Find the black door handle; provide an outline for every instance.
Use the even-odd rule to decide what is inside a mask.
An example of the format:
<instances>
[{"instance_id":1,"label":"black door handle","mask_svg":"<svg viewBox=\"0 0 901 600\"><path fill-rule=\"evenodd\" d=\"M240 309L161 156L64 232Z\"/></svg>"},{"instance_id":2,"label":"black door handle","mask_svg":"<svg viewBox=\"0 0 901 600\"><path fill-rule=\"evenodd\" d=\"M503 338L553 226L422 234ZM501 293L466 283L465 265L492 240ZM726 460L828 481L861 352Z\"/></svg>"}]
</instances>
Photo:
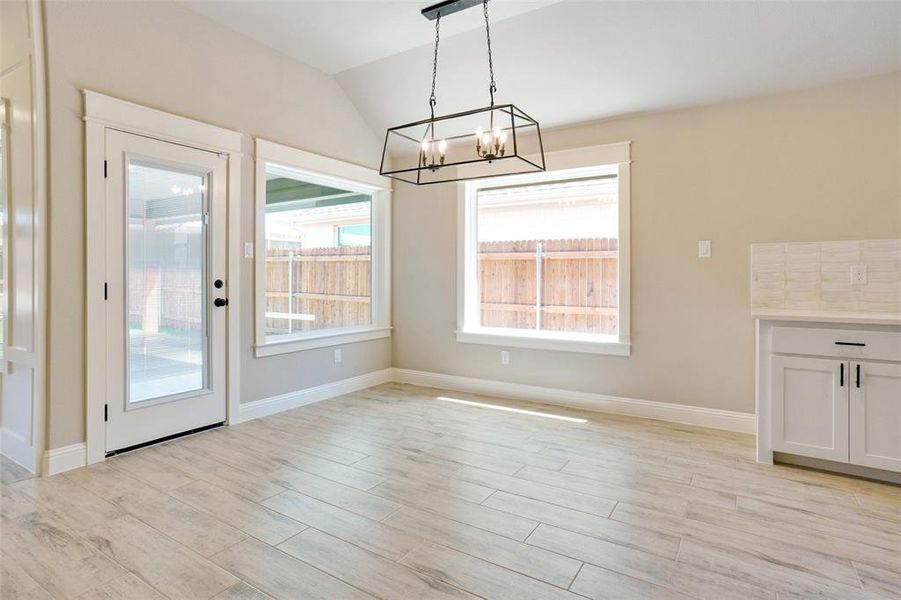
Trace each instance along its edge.
<instances>
[{"instance_id":1,"label":"black door handle","mask_svg":"<svg viewBox=\"0 0 901 600\"><path fill-rule=\"evenodd\" d=\"M859 362L856 366L856 387L858 388L862 387L860 385L860 380L861 368Z\"/></svg>"},{"instance_id":2,"label":"black door handle","mask_svg":"<svg viewBox=\"0 0 901 600\"><path fill-rule=\"evenodd\" d=\"M214 305L217 307L221 307L229 305L228 304L228 299L226 298L216 298L214 301Z\"/></svg>"},{"instance_id":3,"label":"black door handle","mask_svg":"<svg viewBox=\"0 0 901 600\"><path fill-rule=\"evenodd\" d=\"M844 363L840 363L840 387L844 387Z\"/></svg>"}]
</instances>

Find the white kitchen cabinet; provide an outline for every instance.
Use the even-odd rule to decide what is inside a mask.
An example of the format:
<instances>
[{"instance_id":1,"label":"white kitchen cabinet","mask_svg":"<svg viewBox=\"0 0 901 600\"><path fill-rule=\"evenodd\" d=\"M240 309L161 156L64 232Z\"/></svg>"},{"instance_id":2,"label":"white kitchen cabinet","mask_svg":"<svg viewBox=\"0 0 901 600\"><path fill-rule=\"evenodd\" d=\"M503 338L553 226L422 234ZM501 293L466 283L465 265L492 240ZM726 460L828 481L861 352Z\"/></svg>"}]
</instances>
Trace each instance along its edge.
<instances>
[{"instance_id":1,"label":"white kitchen cabinet","mask_svg":"<svg viewBox=\"0 0 901 600\"><path fill-rule=\"evenodd\" d=\"M757 444L758 462L773 463L773 452L901 474L901 318L877 318L857 317L844 323L835 318L818 322L806 317L798 322L786 316L757 319ZM854 468L826 463L823 468L843 469ZM865 475L879 477L879 471L870 471Z\"/></svg>"},{"instance_id":2,"label":"white kitchen cabinet","mask_svg":"<svg viewBox=\"0 0 901 600\"><path fill-rule=\"evenodd\" d=\"M774 356L772 370L773 450L836 461L848 461L849 454L847 365L844 361L816 358L789 356Z\"/></svg>"},{"instance_id":3,"label":"white kitchen cabinet","mask_svg":"<svg viewBox=\"0 0 901 600\"><path fill-rule=\"evenodd\" d=\"M859 465L901 472L901 364L860 362L852 365L853 383L850 387L849 419L850 463Z\"/></svg>"}]
</instances>

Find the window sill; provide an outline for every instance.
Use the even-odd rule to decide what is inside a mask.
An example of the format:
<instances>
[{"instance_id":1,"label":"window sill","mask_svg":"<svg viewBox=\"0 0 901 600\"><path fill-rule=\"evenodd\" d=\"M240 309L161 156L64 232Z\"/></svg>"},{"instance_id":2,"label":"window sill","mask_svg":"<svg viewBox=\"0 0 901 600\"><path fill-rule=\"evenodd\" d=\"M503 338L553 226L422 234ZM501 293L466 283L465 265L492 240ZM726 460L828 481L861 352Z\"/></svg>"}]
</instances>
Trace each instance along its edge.
<instances>
[{"instance_id":1,"label":"window sill","mask_svg":"<svg viewBox=\"0 0 901 600\"><path fill-rule=\"evenodd\" d=\"M255 358L263 357L327 347L391 337L391 327L374 326L371 327L338 331L333 330L314 333L300 337L288 338L255 346Z\"/></svg>"},{"instance_id":2,"label":"window sill","mask_svg":"<svg viewBox=\"0 0 901 600\"><path fill-rule=\"evenodd\" d=\"M565 334L552 336L537 335L533 333L518 333L513 330L503 330L479 329L481 330L457 331L456 338L458 343L465 343L547 350L621 356L630 357L631 349L631 343L619 341L611 335L609 340L594 338L587 336Z\"/></svg>"}]
</instances>

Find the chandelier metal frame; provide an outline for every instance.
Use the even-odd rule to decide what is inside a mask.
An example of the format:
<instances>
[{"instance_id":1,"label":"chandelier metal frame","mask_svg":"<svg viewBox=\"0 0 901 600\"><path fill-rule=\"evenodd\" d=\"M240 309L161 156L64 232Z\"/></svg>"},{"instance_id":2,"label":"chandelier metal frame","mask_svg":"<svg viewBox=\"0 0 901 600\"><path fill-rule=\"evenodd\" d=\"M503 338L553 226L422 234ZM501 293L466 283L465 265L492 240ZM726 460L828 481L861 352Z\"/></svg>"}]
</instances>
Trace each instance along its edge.
<instances>
[{"instance_id":1,"label":"chandelier metal frame","mask_svg":"<svg viewBox=\"0 0 901 600\"><path fill-rule=\"evenodd\" d=\"M495 104L496 84L494 74L488 8L488 0L447 0L421 10L426 18L435 22L435 43L432 67L431 92L429 98L430 117L387 129L379 174L417 185L425 185L515 174L545 171L546 167L539 122L511 103ZM489 77L489 106L436 117L435 111L437 104L436 90L441 18L474 6L482 4L485 23ZM462 132L459 128L478 120L481 112L486 119L487 131L480 126L476 132ZM392 155L389 151L389 145L394 149L399 143L402 150ZM524 135L528 141L529 148L524 147ZM449 154L458 155L454 160Z\"/></svg>"}]
</instances>

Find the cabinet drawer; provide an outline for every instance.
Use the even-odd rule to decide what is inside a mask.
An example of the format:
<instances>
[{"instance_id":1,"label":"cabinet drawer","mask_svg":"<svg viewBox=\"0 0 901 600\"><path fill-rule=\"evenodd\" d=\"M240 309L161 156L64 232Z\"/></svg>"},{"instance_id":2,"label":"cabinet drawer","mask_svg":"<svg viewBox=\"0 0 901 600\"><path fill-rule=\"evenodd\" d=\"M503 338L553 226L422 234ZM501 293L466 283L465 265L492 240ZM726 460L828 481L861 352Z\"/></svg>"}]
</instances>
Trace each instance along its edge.
<instances>
[{"instance_id":1,"label":"cabinet drawer","mask_svg":"<svg viewBox=\"0 0 901 600\"><path fill-rule=\"evenodd\" d=\"M841 357L853 360L858 359L901 361L901 331L879 331L830 328L788 327L774 327L772 347L774 353Z\"/></svg>"}]
</instances>

